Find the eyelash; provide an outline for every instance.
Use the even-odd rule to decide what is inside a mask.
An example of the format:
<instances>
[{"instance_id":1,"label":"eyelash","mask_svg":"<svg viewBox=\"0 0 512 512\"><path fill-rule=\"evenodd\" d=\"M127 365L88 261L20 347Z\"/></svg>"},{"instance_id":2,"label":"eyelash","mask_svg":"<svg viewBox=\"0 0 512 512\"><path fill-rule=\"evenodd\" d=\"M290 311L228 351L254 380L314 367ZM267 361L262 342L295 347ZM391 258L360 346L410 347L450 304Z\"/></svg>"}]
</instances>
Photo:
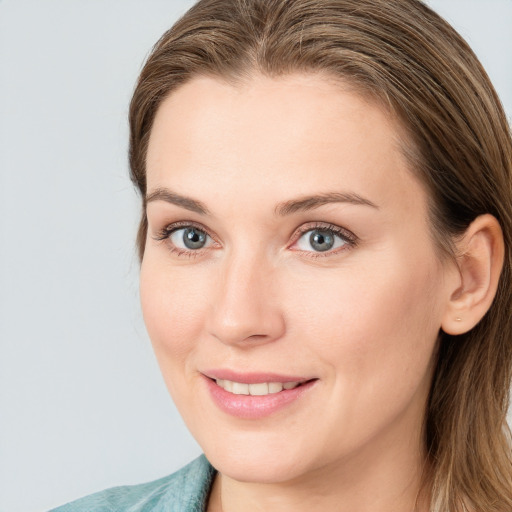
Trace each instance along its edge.
<instances>
[{"instance_id":1,"label":"eyelash","mask_svg":"<svg viewBox=\"0 0 512 512\"><path fill-rule=\"evenodd\" d=\"M286 247L290 248L298 242L302 236L311 231L317 230L329 232L338 237L344 242L344 246L333 250L328 250L324 252L316 251L308 251L297 249L292 249L297 252L301 252L310 258L318 258L331 256L355 247L358 242L358 238L351 232L333 224L318 222L304 224L294 232L291 238L291 243ZM169 238L175 231L185 228L194 228L206 234L212 240L214 244L220 245L214 236L203 226L194 222L188 221L182 221L166 226L158 232L154 239L159 242L169 242L167 245L171 253L175 253L179 256L194 257L202 255L208 248L204 248L193 250L187 250L179 248L171 244Z\"/></svg>"}]
</instances>

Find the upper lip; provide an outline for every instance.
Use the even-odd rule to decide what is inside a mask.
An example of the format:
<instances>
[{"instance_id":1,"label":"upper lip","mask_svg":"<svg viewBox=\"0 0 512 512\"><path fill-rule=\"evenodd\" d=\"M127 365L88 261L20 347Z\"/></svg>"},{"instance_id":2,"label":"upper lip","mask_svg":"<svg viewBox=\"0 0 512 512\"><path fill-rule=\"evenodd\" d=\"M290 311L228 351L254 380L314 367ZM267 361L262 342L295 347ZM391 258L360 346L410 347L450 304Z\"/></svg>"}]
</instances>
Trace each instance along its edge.
<instances>
[{"instance_id":1,"label":"upper lip","mask_svg":"<svg viewBox=\"0 0 512 512\"><path fill-rule=\"evenodd\" d=\"M281 374L270 372L239 372L228 369L211 369L200 373L211 379L227 380L240 383L251 384L274 382L284 383L289 382L305 382L312 379L302 376Z\"/></svg>"}]
</instances>

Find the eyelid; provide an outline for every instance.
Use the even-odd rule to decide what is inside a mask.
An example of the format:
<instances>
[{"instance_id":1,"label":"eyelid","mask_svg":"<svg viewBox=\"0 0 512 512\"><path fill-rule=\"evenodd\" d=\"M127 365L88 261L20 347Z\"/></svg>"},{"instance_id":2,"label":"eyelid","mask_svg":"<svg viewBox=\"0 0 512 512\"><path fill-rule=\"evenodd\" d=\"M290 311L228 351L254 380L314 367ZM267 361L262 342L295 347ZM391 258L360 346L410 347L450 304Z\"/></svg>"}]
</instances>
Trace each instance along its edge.
<instances>
[{"instance_id":1,"label":"eyelid","mask_svg":"<svg viewBox=\"0 0 512 512\"><path fill-rule=\"evenodd\" d=\"M156 239L165 238L175 231L185 228L189 227L194 228L205 233L211 238L217 242L216 236L211 233L210 230L203 225L194 221L176 221L166 225L162 228L158 230L155 236Z\"/></svg>"}]
</instances>

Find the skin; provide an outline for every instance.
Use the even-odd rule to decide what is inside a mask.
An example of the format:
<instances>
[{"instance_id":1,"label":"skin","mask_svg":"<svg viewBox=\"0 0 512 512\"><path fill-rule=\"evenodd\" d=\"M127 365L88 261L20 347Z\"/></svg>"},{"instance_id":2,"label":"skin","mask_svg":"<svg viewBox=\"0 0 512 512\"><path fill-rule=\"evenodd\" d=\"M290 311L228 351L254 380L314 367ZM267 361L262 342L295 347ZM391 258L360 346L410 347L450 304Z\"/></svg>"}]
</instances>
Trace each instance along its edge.
<instances>
[{"instance_id":1,"label":"skin","mask_svg":"<svg viewBox=\"0 0 512 512\"><path fill-rule=\"evenodd\" d=\"M147 204L149 229L141 272L140 290L144 317L165 382L185 422L213 465L219 470L209 504L209 511L310 510L411 512L415 506L421 473L425 466L422 427L439 330L453 308L452 300L460 284L460 273L451 260L441 260L434 245L427 214L427 195L400 151L400 127L382 107L321 76L296 74L276 79L257 76L237 87L212 78L196 78L172 93L160 106L151 132L147 161L148 196L163 188L202 203L209 212L190 211L190 205L155 198ZM263 419L250 420L230 416L214 405L201 374L212 367L244 372L270 372L318 379L297 401ZM278 205L307 196L331 193L356 194L374 205L335 202L277 215ZM338 248L317 252L308 241L311 229L319 226L348 229L353 240L337 239ZM193 223L209 235L205 248L180 250L180 232L164 238L162 231ZM426 510L426 503L419 503L416 510Z\"/></svg>"}]
</instances>

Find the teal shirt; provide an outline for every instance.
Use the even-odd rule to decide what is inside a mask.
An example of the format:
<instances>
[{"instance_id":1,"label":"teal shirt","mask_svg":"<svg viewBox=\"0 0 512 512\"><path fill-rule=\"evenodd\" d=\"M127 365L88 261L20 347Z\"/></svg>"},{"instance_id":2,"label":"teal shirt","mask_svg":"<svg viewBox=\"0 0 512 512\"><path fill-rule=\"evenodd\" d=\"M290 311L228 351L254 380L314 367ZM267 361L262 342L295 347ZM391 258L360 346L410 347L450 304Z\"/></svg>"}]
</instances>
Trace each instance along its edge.
<instances>
[{"instance_id":1,"label":"teal shirt","mask_svg":"<svg viewBox=\"0 0 512 512\"><path fill-rule=\"evenodd\" d=\"M115 487L101 492L96 493L52 510L51 512L205 512L209 495L215 474L215 469L210 465L205 456L201 456L174 474L152 482L130 486Z\"/></svg>"}]
</instances>

